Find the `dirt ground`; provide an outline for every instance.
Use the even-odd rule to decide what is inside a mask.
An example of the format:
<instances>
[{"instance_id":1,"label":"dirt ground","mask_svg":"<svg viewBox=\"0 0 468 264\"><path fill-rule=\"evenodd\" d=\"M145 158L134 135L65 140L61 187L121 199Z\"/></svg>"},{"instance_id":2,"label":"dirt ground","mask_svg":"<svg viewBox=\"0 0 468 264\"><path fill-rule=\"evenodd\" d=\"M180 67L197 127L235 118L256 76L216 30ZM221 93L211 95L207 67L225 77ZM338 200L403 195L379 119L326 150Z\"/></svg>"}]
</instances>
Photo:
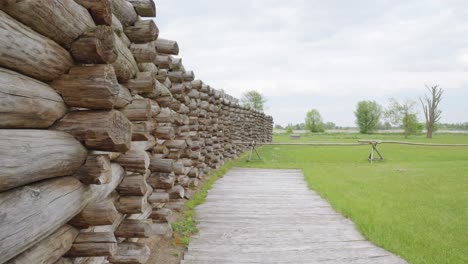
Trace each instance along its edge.
<instances>
[{"instance_id":1,"label":"dirt ground","mask_svg":"<svg viewBox=\"0 0 468 264\"><path fill-rule=\"evenodd\" d=\"M182 259L184 254L186 250L186 246L176 244L173 236L171 237L157 237L146 239L148 245L151 249L151 254L147 264L179 264ZM182 219L183 212L173 211L172 222L176 222ZM198 186L189 194L192 196L202 188L206 181L206 178L200 180Z\"/></svg>"}]
</instances>

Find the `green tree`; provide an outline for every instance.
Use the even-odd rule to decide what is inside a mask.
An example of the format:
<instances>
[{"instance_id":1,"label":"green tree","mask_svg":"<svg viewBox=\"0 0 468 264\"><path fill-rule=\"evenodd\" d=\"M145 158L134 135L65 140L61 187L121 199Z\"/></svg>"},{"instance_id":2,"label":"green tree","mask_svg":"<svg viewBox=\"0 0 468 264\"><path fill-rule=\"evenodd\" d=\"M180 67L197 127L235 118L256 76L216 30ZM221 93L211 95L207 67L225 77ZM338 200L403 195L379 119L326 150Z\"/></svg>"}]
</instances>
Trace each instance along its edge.
<instances>
[{"instance_id":1,"label":"green tree","mask_svg":"<svg viewBox=\"0 0 468 264\"><path fill-rule=\"evenodd\" d=\"M332 122L326 122L324 125L324 129L327 130L332 130L336 128L336 124Z\"/></svg>"},{"instance_id":2,"label":"green tree","mask_svg":"<svg viewBox=\"0 0 468 264\"><path fill-rule=\"evenodd\" d=\"M266 102L266 100L262 94L257 91L253 90L252 90L245 92L242 96L241 101L243 105L259 111L263 111L264 109L264 105Z\"/></svg>"},{"instance_id":3,"label":"green tree","mask_svg":"<svg viewBox=\"0 0 468 264\"><path fill-rule=\"evenodd\" d=\"M374 101L360 101L357 105L355 113L356 119L356 123L359 127L360 133L366 134L374 132L377 129L382 112L382 109L380 105Z\"/></svg>"},{"instance_id":4,"label":"green tree","mask_svg":"<svg viewBox=\"0 0 468 264\"><path fill-rule=\"evenodd\" d=\"M402 126L404 130L405 138L409 137L407 136L409 135L413 135L421 133L423 127L421 123L419 123L417 118L416 114L407 114L403 117L402 122Z\"/></svg>"},{"instance_id":5,"label":"green tree","mask_svg":"<svg viewBox=\"0 0 468 264\"><path fill-rule=\"evenodd\" d=\"M417 134L421 132L422 128L418 121L415 109L416 102L410 100L400 103L395 99L391 98L388 106L384 113L385 118L391 123L396 126L401 126L404 130L405 139L410 135Z\"/></svg>"},{"instance_id":6,"label":"green tree","mask_svg":"<svg viewBox=\"0 0 468 264\"><path fill-rule=\"evenodd\" d=\"M320 114L318 110L314 109L313 109L308 112L307 113L305 121L306 128L312 132L324 132L324 125Z\"/></svg>"},{"instance_id":7,"label":"green tree","mask_svg":"<svg viewBox=\"0 0 468 264\"><path fill-rule=\"evenodd\" d=\"M286 133L289 134L293 133L293 126L290 122L286 128Z\"/></svg>"}]
</instances>

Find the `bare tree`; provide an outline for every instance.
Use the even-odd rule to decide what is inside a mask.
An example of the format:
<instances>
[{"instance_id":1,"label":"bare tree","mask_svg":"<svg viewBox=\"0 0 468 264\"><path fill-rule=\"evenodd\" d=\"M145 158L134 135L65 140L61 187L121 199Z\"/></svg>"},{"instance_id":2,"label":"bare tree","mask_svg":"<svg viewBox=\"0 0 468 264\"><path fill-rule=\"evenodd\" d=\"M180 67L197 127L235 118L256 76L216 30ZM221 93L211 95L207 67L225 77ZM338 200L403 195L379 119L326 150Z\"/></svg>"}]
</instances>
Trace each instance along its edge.
<instances>
[{"instance_id":1,"label":"bare tree","mask_svg":"<svg viewBox=\"0 0 468 264\"><path fill-rule=\"evenodd\" d=\"M439 108L439 105L442 99L443 89L437 85L430 87L426 86L429 92L429 96L427 93L423 98L420 97L419 99L422 105L426 123L427 134L427 138L432 138L432 135L435 128L436 123L440 120L442 112Z\"/></svg>"}]
</instances>

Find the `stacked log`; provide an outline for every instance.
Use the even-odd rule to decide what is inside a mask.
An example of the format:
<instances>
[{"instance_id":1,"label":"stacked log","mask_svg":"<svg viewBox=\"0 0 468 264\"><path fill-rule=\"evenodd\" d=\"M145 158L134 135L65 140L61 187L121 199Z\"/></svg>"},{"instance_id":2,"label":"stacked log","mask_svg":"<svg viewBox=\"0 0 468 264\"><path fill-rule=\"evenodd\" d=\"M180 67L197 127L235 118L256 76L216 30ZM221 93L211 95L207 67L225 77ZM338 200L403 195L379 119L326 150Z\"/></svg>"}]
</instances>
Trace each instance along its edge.
<instances>
[{"instance_id":1,"label":"stacked log","mask_svg":"<svg viewBox=\"0 0 468 264\"><path fill-rule=\"evenodd\" d=\"M153 19L142 19L156 16L156 8L153 0L26 0L22 1L1 1L0 6L0 218L0 263L146 263L150 254L150 249L141 238L170 235L174 211L180 211L201 179L229 159L239 156L252 141L265 142L271 141L273 119L262 113L240 106L238 100L196 79L193 71L186 70L179 56L178 42L159 37L159 30Z\"/></svg>"}]
</instances>

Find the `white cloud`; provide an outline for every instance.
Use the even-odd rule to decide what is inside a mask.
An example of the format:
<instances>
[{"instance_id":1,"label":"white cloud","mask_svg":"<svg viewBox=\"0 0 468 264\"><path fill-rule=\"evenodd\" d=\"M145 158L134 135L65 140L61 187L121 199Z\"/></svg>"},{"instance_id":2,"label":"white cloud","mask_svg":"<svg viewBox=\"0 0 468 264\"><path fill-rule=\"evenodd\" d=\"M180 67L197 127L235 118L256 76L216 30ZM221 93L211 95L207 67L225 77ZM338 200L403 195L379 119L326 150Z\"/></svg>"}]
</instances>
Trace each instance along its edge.
<instances>
[{"instance_id":1,"label":"white cloud","mask_svg":"<svg viewBox=\"0 0 468 264\"><path fill-rule=\"evenodd\" d=\"M381 100L386 97L414 97L423 92L424 84L440 84L446 91L447 120L464 121L468 119L459 113L468 111L466 104L457 102L450 94L468 94L468 22L466 21L468 2L456 0L421 0L377 1L367 0L345 1L294 0L284 1L277 0L231 1L202 0L197 1L163 0L158 2L158 17L156 21L161 31L161 36L178 40L185 67L195 71L197 77L217 88L221 88L238 98L246 90L257 89L270 98L283 97L288 98L288 105L280 104L275 100L271 101L268 110L279 122L285 122L289 119L302 120L306 110L314 106L310 102L290 99L304 97L313 98L318 106L323 101L338 107L322 104L322 116L346 125L353 125L352 110L356 100L363 98ZM327 98L336 98L333 102ZM287 118L283 113L289 113Z\"/></svg>"}]
</instances>

